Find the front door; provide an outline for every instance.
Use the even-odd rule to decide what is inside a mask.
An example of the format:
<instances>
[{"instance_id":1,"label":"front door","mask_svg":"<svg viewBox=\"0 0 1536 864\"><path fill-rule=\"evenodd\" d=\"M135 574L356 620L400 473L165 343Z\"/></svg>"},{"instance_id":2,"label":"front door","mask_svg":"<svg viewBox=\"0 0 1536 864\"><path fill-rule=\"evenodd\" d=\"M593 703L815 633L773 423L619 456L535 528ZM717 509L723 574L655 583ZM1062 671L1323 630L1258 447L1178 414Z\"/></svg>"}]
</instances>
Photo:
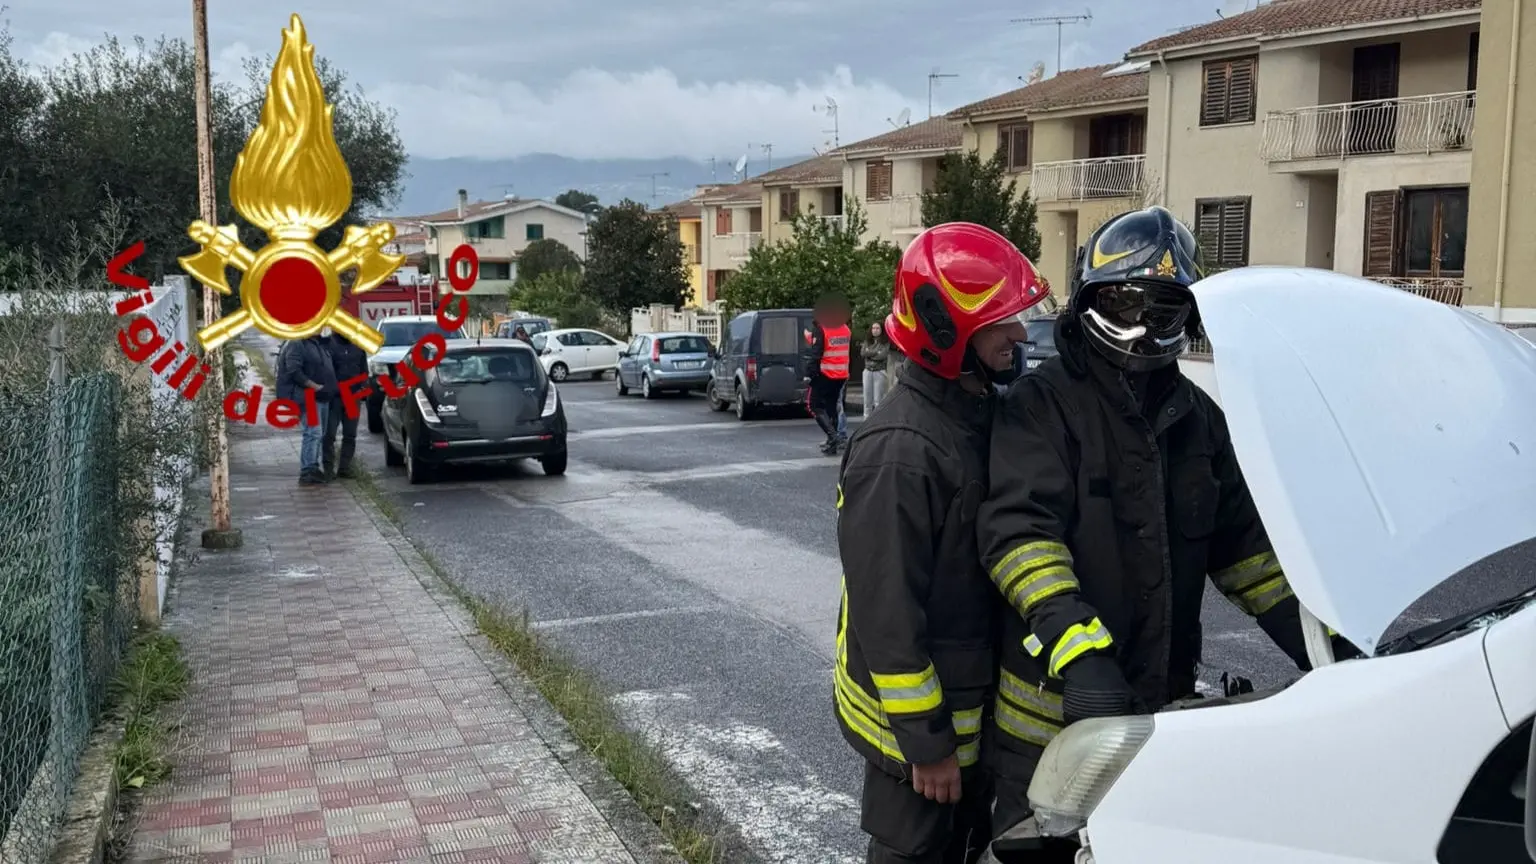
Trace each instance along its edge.
<instances>
[{"instance_id":1,"label":"front door","mask_svg":"<svg viewBox=\"0 0 1536 864\"><path fill-rule=\"evenodd\" d=\"M1400 43L1357 47L1354 52L1351 103L1346 112L1348 154L1390 153L1395 151L1398 114L1398 91L1400 60Z\"/></svg>"},{"instance_id":2,"label":"front door","mask_svg":"<svg viewBox=\"0 0 1536 864\"><path fill-rule=\"evenodd\" d=\"M558 338L562 346L561 356L567 366L568 372L578 372L586 370L589 365L588 357L589 349L586 344L581 331L572 331L560 334Z\"/></svg>"}]
</instances>

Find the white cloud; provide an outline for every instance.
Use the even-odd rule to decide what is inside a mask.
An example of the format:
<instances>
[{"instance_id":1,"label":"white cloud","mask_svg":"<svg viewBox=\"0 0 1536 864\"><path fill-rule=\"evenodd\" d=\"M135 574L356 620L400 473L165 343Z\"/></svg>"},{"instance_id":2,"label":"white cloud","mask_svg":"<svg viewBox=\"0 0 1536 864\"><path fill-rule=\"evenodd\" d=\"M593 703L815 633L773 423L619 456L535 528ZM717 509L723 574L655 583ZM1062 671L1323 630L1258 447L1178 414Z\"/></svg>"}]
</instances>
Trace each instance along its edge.
<instances>
[{"instance_id":1,"label":"white cloud","mask_svg":"<svg viewBox=\"0 0 1536 864\"><path fill-rule=\"evenodd\" d=\"M47 34L39 43L32 46L23 57L28 64L40 67L49 67L56 66L76 54L88 52L98 44L96 40L85 39L61 32L55 31Z\"/></svg>"},{"instance_id":2,"label":"white cloud","mask_svg":"<svg viewBox=\"0 0 1536 864\"><path fill-rule=\"evenodd\" d=\"M402 136L412 156L502 158L540 152L583 158L736 156L749 144L773 143L775 154L803 154L831 139L832 122L814 109L831 96L839 103L839 130L844 143L888 130L886 119L909 107L921 119L926 108L879 81L857 81L848 67L840 66L816 81L799 81L788 87L760 81L683 82L666 68L622 76L596 69L580 69L549 90L538 93L517 81L497 82L455 73L437 85L395 83L369 88L368 95L398 109Z\"/></svg>"}]
</instances>

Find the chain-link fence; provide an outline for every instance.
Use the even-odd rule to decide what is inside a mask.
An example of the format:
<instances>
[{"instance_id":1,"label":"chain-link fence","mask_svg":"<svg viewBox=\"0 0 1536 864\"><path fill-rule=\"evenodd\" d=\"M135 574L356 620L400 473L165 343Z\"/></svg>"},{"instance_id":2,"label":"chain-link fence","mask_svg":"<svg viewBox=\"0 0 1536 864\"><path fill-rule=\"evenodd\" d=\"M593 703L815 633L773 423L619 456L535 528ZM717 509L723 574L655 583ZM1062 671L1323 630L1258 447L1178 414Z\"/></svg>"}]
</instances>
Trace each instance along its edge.
<instances>
[{"instance_id":1,"label":"chain-link fence","mask_svg":"<svg viewBox=\"0 0 1536 864\"><path fill-rule=\"evenodd\" d=\"M137 582L126 565L119 505L118 435L120 387L117 377L99 371L59 386L0 394L0 730L0 862L46 861L75 777L77 762L137 617Z\"/></svg>"}]
</instances>

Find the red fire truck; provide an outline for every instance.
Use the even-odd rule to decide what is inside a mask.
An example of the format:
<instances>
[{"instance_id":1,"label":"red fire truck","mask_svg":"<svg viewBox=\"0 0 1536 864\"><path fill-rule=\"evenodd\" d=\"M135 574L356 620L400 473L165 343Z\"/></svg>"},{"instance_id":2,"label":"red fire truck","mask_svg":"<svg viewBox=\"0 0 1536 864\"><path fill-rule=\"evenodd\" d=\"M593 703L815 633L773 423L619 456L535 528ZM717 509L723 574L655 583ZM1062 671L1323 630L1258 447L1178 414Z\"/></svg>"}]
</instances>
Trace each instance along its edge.
<instances>
[{"instance_id":1,"label":"red fire truck","mask_svg":"<svg viewBox=\"0 0 1536 864\"><path fill-rule=\"evenodd\" d=\"M388 280L365 294L354 296L348 287L343 290L342 307L370 327L377 328L379 321L389 317L433 314L437 291L431 278L418 273L414 268L403 268Z\"/></svg>"}]
</instances>

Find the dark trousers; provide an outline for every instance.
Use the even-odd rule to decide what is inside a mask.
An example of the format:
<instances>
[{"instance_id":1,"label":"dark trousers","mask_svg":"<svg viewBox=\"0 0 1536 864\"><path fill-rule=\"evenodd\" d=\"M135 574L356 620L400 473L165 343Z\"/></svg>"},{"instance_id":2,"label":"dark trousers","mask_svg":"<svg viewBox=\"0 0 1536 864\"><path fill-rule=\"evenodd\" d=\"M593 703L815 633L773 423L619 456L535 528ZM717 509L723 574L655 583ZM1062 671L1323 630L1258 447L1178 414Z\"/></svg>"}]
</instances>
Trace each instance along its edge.
<instances>
[{"instance_id":1,"label":"dark trousers","mask_svg":"<svg viewBox=\"0 0 1536 864\"><path fill-rule=\"evenodd\" d=\"M817 375L811 378L808 396L809 406L813 417L830 442L837 440L837 424L841 403L844 380Z\"/></svg>"},{"instance_id":2,"label":"dark trousers","mask_svg":"<svg viewBox=\"0 0 1536 864\"><path fill-rule=\"evenodd\" d=\"M333 469L345 472L350 468L355 453L358 418L348 416L345 410L343 401L339 398L332 401L327 412L322 443L322 456L323 468L328 472ZM336 450L336 433L339 426L341 431L341 444L338 464Z\"/></svg>"},{"instance_id":3,"label":"dark trousers","mask_svg":"<svg viewBox=\"0 0 1536 864\"><path fill-rule=\"evenodd\" d=\"M990 839L990 785L986 774L980 767L962 770L962 797L958 803L939 804L915 792L909 780L888 773L872 764L866 764L862 803L861 828L871 836L866 860L867 864L973 864L984 852Z\"/></svg>"}]
</instances>

